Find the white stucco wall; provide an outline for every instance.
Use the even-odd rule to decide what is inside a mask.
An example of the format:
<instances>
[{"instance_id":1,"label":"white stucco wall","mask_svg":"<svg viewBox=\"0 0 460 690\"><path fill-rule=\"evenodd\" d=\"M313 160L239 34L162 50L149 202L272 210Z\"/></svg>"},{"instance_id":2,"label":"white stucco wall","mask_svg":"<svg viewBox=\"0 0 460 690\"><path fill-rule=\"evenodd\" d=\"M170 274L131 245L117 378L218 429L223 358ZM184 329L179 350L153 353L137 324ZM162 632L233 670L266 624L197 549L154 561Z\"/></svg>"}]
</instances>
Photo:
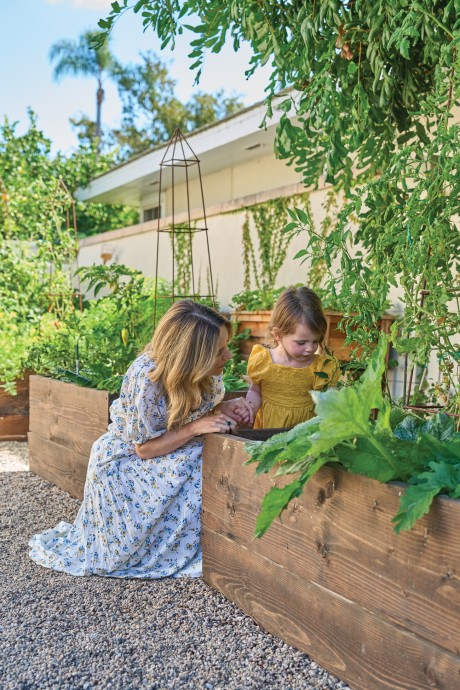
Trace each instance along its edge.
<instances>
[{"instance_id":1,"label":"white stucco wall","mask_svg":"<svg viewBox=\"0 0 460 690\"><path fill-rule=\"evenodd\" d=\"M222 307L228 309L232 296L243 289L244 273L242 254L242 228L245 216L244 210L211 215L207 218L208 236L215 292ZM157 242L156 222L151 222L152 229L142 232L124 235L122 230L103 234L84 239L80 242L79 265L88 265L102 263L101 255L103 246L109 246L113 252L112 261L125 264L142 271L146 276L155 277ZM293 258L297 251L305 246L305 238L299 235L292 242L288 250L287 257L276 282L277 286L308 281L308 266ZM201 294L207 294L207 277L209 266L205 232L196 233L193 243L193 259L196 276L196 283L200 282ZM171 242L169 233L159 232L159 275L169 280L172 274L172 263ZM324 196L324 189L311 194L311 202L314 213L318 218L322 215L321 203ZM198 228L204 225L198 218L195 222Z\"/></svg>"}]
</instances>

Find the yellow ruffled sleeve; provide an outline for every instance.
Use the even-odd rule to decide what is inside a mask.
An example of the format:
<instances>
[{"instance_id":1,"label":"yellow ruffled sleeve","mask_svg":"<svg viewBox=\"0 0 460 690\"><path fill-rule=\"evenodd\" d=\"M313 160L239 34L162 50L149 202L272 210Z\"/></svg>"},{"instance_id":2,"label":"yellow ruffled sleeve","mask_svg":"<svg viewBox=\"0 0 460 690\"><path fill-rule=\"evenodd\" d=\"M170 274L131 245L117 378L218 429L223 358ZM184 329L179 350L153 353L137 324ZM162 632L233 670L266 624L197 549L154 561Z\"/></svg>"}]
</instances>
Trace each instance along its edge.
<instances>
[{"instance_id":1,"label":"yellow ruffled sleeve","mask_svg":"<svg viewBox=\"0 0 460 690\"><path fill-rule=\"evenodd\" d=\"M248 360L247 372L253 384L259 384L267 373L271 360L269 352L267 348L258 344L253 347Z\"/></svg>"},{"instance_id":2,"label":"yellow ruffled sleeve","mask_svg":"<svg viewBox=\"0 0 460 690\"><path fill-rule=\"evenodd\" d=\"M329 355L325 355L318 358L317 366L315 368L314 385L312 390L321 390L326 387L330 387L335 386L340 378L341 374L340 366L338 360L334 357Z\"/></svg>"}]
</instances>

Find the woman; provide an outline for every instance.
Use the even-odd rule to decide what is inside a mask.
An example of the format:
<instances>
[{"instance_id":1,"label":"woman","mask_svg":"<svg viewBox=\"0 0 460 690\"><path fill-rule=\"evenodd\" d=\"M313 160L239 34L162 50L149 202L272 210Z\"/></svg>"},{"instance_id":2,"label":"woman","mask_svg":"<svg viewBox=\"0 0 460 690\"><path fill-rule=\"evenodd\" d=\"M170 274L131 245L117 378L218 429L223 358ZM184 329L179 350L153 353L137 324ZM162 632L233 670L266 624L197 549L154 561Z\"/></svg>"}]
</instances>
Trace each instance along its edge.
<instances>
[{"instance_id":1,"label":"woman","mask_svg":"<svg viewBox=\"0 0 460 690\"><path fill-rule=\"evenodd\" d=\"M223 402L224 389L221 375L225 364L231 357L227 344L231 333L230 323L215 310L189 300L181 300L172 306L158 324L151 342L129 368L123 380L120 396L111 406L111 423L107 432L93 444L88 468L83 502L73 526L65 521L31 539L31 558L40 565L75 575L94 574L115 577L157 578L201 575L201 489L202 435L215 432L228 432L240 421L251 422L251 410L241 398Z\"/></svg>"}]
</instances>

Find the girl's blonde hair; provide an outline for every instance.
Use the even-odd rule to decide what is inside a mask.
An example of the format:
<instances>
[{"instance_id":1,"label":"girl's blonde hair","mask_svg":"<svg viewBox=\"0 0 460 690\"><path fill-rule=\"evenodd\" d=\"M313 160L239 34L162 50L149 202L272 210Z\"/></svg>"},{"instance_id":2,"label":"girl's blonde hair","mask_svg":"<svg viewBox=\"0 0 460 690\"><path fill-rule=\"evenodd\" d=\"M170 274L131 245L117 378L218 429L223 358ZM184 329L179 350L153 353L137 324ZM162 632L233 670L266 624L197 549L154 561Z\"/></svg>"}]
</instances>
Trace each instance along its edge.
<instances>
[{"instance_id":1,"label":"girl's blonde hair","mask_svg":"<svg viewBox=\"0 0 460 690\"><path fill-rule=\"evenodd\" d=\"M191 411L199 407L204 393L210 392L212 383L211 373L214 367L217 355L221 327L226 326L230 339L231 333L231 324L227 319L210 307L186 299L175 302L158 323L151 342L145 350L154 361L156 366L149 374L150 381L160 384L168 401L168 430L179 427L185 423Z\"/></svg>"},{"instance_id":2,"label":"girl's blonde hair","mask_svg":"<svg viewBox=\"0 0 460 690\"><path fill-rule=\"evenodd\" d=\"M282 336L294 333L299 323L306 324L318 337L322 346L327 330L327 323L320 298L314 291L306 287L289 287L281 294L274 306L267 330L266 342L270 345L277 345L274 336L274 330Z\"/></svg>"}]
</instances>

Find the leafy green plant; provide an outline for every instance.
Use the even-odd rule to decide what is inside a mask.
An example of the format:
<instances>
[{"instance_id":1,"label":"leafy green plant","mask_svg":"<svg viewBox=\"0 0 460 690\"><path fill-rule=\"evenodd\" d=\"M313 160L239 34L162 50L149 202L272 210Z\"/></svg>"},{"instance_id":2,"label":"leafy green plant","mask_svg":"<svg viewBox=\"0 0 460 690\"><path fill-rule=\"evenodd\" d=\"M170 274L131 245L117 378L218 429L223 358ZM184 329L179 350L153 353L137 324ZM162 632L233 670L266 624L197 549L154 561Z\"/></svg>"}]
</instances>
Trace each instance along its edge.
<instances>
[{"instance_id":1,"label":"leafy green plant","mask_svg":"<svg viewBox=\"0 0 460 690\"><path fill-rule=\"evenodd\" d=\"M281 286L281 288L246 290L236 294L231 299L231 306L238 310L256 311L263 310L268 310L272 309L278 297L285 288Z\"/></svg>"},{"instance_id":2,"label":"leafy green plant","mask_svg":"<svg viewBox=\"0 0 460 690\"><path fill-rule=\"evenodd\" d=\"M245 329L240 333L233 336L229 344L229 348L233 358L226 364L223 375L224 386L226 391L243 391L247 390L249 386L247 376L247 363L241 356L239 348L241 341L248 338L249 334L249 329Z\"/></svg>"},{"instance_id":3,"label":"leafy green plant","mask_svg":"<svg viewBox=\"0 0 460 690\"><path fill-rule=\"evenodd\" d=\"M29 363L29 353L37 348L42 331L41 320L58 323L75 310L76 298L72 272L75 266L78 248L73 219L73 211L97 232L103 224L105 230L132 222L136 216L125 209L122 213L101 204L91 207L80 202L74 205L69 188L73 189L88 182L92 175L107 169L108 157L97 157L94 150L82 149L66 158L60 154L51 157L51 143L37 127L34 114L29 112L29 129L22 135L16 135L16 124L10 124L7 119L0 128L0 308L2 326L0 333L0 383L11 393L15 393L15 380L21 378ZM110 225L109 216L114 224Z\"/></svg>"},{"instance_id":4,"label":"leafy green plant","mask_svg":"<svg viewBox=\"0 0 460 690\"><path fill-rule=\"evenodd\" d=\"M243 242L244 286L246 292L250 290L253 283L261 293L269 292L274 288L279 271L285 260L287 252L292 236L284 233L288 212L289 205L295 202L300 203L307 207L309 203L308 194L291 197L283 197L275 199L247 208L242 236ZM257 239L256 243L252 240L251 225L254 225Z\"/></svg>"},{"instance_id":5,"label":"leafy green plant","mask_svg":"<svg viewBox=\"0 0 460 690\"><path fill-rule=\"evenodd\" d=\"M86 302L83 311L76 309L57 324L48 318L42 319L40 338L28 357L28 364L35 372L87 386L118 392L126 369L149 341L153 333L154 295L154 281L148 279L138 271L122 265L97 265L80 269L80 274L88 290L94 291L95 299ZM162 282L158 287L157 316L159 319L170 305L170 286Z\"/></svg>"},{"instance_id":6,"label":"leafy green plant","mask_svg":"<svg viewBox=\"0 0 460 690\"><path fill-rule=\"evenodd\" d=\"M411 415L395 414L383 396L381 379L385 368L386 337L382 335L378 347L361 379L354 385L312 394L316 407L316 417L262 443L254 442L245 445L251 460L257 463L256 473L268 473L274 466L278 468L275 476L295 474L297 478L281 488L274 486L264 498L256 526L256 536L261 536L292 499L300 495L306 482L326 463L335 463L350 472L364 475L382 482L397 480L409 482L409 486L401 500L400 507L394 519L396 533L409 529L428 511L434 497L443 491L454 498L460 497L460 434L455 432L453 420L442 414L425 421ZM379 410L375 421L370 417L373 410Z\"/></svg>"},{"instance_id":7,"label":"leafy green plant","mask_svg":"<svg viewBox=\"0 0 460 690\"><path fill-rule=\"evenodd\" d=\"M460 236L458 230L459 185L454 182L460 165L460 126L453 116L453 108L460 94L460 63L455 46L447 46L441 50L438 64L433 75L433 91L422 103L420 114L431 121L430 135L410 141L400 136L401 148L393 156L380 176L353 192L339 214L336 225L326 237L317 233L311 220L301 208L290 211L293 221L288 227L288 232L299 230L308 234L308 245L302 252L303 258L326 260L327 272L324 288L341 302L347 312L356 314L347 323L348 333L355 326L353 338L364 345L369 341L392 290L396 290L405 311L392 330L394 345L398 352L409 357L414 373L409 378L404 396L406 404L414 395L410 381L416 378L415 367L426 369L434 352L437 358L441 375L440 381L431 387L433 403L437 401L453 412L460 410L460 352L456 339L460 326L460 289L458 273L458 257L460 253ZM425 378L421 377L417 393L421 393Z\"/></svg>"},{"instance_id":8,"label":"leafy green plant","mask_svg":"<svg viewBox=\"0 0 460 690\"><path fill-rule=\"evenodd\" d=\"M325 175L326 181L346 189L351 186L356 168L368 179L383 170L397 146L398 137L405 136L406 141L425 138L425 124L417 116L422 100L433 88L435 68L439 63L443 46L456 46L459 24L457 0L393 0L391 6L383 0L362 0L358 2L335 0L319 3L315 0L294 0L288 3L277 3L267 0L173 0L140 0L133 4L122 0L113 4L109 16L99 22L102 42L125 11L134 11L142 19L143 29L152 28L160 38L163 48L169 44L174 47L176 35L190 32L191 62L198 82L206 53L220 53L230 35L235 51L244 44L250 47L252 54L247 77L266 64L271 66L266 92L268 96L268 117L275 105L283 113L277 129L276 149L279 156L291 162L302 175L307 186L316 184L320 176Z\"/></svg>"}]
</instances>

